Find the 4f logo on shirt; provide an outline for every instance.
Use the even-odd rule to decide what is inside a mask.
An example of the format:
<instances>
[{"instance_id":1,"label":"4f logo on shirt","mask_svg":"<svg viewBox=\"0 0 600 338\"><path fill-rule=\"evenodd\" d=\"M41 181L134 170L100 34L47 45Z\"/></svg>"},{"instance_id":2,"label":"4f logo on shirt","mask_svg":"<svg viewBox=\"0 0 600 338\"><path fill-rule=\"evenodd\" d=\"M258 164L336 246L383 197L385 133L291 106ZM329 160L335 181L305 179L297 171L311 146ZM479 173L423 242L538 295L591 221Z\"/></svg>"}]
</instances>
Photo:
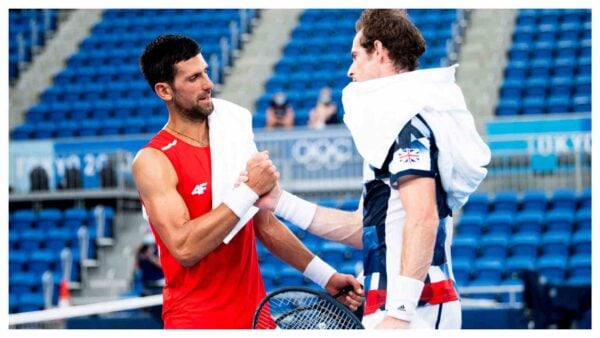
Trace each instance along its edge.
<instances>
[{"instance_id":1,"label":"4f logo on shirt","mask_svg":"<svg viewBox=\"0 0 600 338\"><path fill-rule=\"evenodd\" d=\"M407 148L403 148L405 149L399 149L398 155L401 162L402 163L408 163L408 164L417 162L420 158L420 153L419 149Z\"/></svg>"},{"instance_id":2,"label":"4f logo on shirt","mask_svg":"<svg viewBox=\"0 0 600 338\"><path fill-rule=\"evenodd\" d=\"M194 195L203 195L207 188L207 182L196 185L191 194Z\"/></svg>"}]
</instances>

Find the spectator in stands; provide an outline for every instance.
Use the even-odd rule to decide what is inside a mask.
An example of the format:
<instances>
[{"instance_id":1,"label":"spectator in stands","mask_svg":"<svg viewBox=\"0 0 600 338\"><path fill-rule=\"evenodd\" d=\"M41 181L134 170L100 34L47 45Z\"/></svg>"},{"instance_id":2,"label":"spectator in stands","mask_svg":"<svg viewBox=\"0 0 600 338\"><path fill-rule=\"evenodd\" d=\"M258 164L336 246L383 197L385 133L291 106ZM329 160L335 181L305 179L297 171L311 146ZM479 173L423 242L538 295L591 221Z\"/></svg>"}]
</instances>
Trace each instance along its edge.
<instances>
[{"instance_id":1,"label":"spectator in stands","mask_svg":"<svg viewBox=\"0 0 600 338\"><path fill-rule=\"evenodd\" d=\"M279 175L266 152L258 153L253 138L250 111L224 100L211 98L213 84L208 76L208 66L197 43L188 37L177 35L161 35L147 45L140 58L140 66L147 81L158 97L164 101L168 110L168 122L138 153L133 162L132 172L150 225L156 238L165 279L163 294L163 318L165 328L250 328L256 307L266 294L258 264L255 240L260 240L273 254L300 271L333 294L350 284L356 290L339 299L355 310L363 299L360 284L353 276L340 274L305 248L291 232L270 212L252 207L259 197L272 189ZM234 187L239 168L244 168L248 171L247 183Z\"/></svg>"},{"instance_id":2,"label":"spectator in stands","mask_svg":"<svg viewBox=\"0 0 600 338\"><path fill-rule=\"evenodd\" d=\"M326 124L335 124L339 123L337 116L337 104L333 101L331 89L328 87L323 87L320 92L317 102L315 106L309 113L309 127L313 129L323 129Z\"/></svg>"},{"instance_id":3,"label":"spectator in stands","mask_svg":"<svg viewBox=\"0 0 600 338\"><path fill-rule=\"evenodd\" d=\"M271 129L278 127L290 128L294 126L294 109L288 101L287 96L282 92L277 92L271 99L266 114L266 128Z\"/></svg>"},{"instance_id":4,"label":"spectator in stands","mask_svg":"<svg viewBox=\"0 0 600 338\"><path fill-rule=\"evenodd\" d=\"M466 108L463 95L454 78L455 67L417 71L418 60L425 50L425 42L420 32L408 18L405 11L397 9L371 9L363 11L356 25L356 32L351 49L352 61L348 74L354 81L343 90L344 120L364 161L363 198L357 211L349 212L317 206L280 189L278 185L268 194L257 201L259 208L269 210L316 235L363 249L366 298L363 322L366 328L461 328L461 305L452 277L449 254L452 225L452 209L460 208L486 175L485 166L490 160L489 149L476 131L472 115ZM239 181L244 182L246 174L242 173Z\"/></svg>"},{"instance_id":5,"label":"spectator in stands","mask_svg":"<svg viewBox=\"0 0 600 338\"><path fill-rule=\"evenodd\" d=\"M164 276L160 261L157 254L157 250L154 238L150 232L149 236L145 236L144 240L138 249L136 257L136 267L140 272L143 289L142 293L145 295L161 293L164 282Z\"/></svg>"}]
</instances>

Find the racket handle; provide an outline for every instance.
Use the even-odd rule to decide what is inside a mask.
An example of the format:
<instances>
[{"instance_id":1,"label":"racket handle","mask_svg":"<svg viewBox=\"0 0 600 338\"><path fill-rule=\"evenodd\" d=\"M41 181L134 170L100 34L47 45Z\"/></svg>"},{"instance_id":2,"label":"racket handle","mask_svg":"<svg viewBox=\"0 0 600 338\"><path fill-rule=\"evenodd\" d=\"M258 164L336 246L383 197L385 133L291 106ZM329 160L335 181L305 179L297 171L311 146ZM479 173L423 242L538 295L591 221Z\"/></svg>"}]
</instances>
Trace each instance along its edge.
<instances>
[{"instance_id":1,"label":"racket handle","mask_svg":"<svg viewBox=\"0 0 600 338\"><path fill-rule=\"evenodd\" d=\"M348 285L343 288L336 294L332 296L335 299L353 290L353 289L352 285Z\"/></svg>"}]
</instances>

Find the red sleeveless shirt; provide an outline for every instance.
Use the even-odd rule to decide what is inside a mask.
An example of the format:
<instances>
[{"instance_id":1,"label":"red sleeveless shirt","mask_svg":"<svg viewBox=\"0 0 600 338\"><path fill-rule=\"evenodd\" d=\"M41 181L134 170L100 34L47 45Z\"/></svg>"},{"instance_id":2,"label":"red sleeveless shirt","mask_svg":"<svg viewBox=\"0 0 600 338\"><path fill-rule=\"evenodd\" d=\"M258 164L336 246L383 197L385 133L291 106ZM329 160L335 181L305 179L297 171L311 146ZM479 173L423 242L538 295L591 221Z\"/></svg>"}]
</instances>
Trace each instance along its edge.
<instances>
[{"instance_id":1,"label":"red sleeveless shirt","mask_svg":"<svg viewBox=\"0 0 600 338\"><path fill-rule=\"evenodd\" d=\"M258 263L253 225L253 220L249 221L237 235L227 244L222 244L192 267L184 267L173 257L156 232L151 219L149 221L155 236L165 277L165 286L163 290L163 319L165 328L193 328L238 329L251 328L252 317L257 306L265 295L265 291ZM162 129L146 146L162 151L169 159L178 176L177 190L184 200L192 220L212 210L212 191L210 147L198 147L188 144Z\"/></svg>"}]
</instances>

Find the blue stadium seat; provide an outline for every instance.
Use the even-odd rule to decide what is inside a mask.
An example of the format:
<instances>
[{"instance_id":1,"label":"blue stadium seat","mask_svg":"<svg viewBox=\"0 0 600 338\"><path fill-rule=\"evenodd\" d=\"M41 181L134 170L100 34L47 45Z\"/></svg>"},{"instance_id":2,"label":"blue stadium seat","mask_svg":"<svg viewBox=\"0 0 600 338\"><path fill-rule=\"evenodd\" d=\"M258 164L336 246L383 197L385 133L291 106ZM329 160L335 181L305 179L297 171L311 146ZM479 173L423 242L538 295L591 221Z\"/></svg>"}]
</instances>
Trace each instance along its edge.
<instances>
[{"instance_id":1,"label":"blue stadium seat","mask_svg":"<svg viewBox=\"0 0 600 338\"><path fill-rule=\"evenodd\" d=\"M531 271L535 270L536 264L536 258L532 258L527 256L519 255L507 258L505 264L505 271L506 275L510 278L519 278L520 271L527 270Z\"/></svg>"},{"instance_id":2,"label":"blue stadium seat","mask_svg":"<svg viewBox=\"0 0 600 338\"><path fill-rule=\"evenodd\" d=\"M510 235L513 231L514 218L512 214L507 212L499 211L495 211L490 213L485 221L487 230L489 233Z\"/></svg>"},{"instance_id":3,"label":"blue stadium seat","mask_svg":"<svg viewBox=\"0 0 600 338\"><path fill-rule=\"evenodd\" d=\"M69 208L64 211L63 219L62 224L63 222L63 227L77 231L81 225L87 224L88 214L86 209L82 208Z\"/></svg>"},{"instance_id":4,"label":"blue stadium seat","mask_svg":"<svg viewBox=\"0 0 600 338\"><path fill-rule=\"evenodd\" d=\"M349 261L338 266L337 268L338 272L348 274L355 276L356 276L361 272L363 271L362 262L363 261Z\"/></svg>"},{"instance_id":5,"label":"blue stadium seat","mask_svg":"<svg viewBox=\"0 0 600 338\"><path fill-rule=\"evenodd\" d=\"M20 230L14 229L9 229L9 252L19 249L19 245L21 238L20 234Z\"/></svg>"},{"instance_id":6,"label":"blue stadium seat","mask_svg":"<svg viewBox=\"0 0 600 338\"><path fill-rule=\"evenodd\" d=\"M470 234L475 236L479 236L482 232L484 225L484 219L483 215L479 214L463 214L460 219L458 223L458 233L462 235L466 235Z\"/></svg>"},{"instance_id":7,"label":"blue stadium seat","mask_svg":"<svg viewBox=\"0 0 600 338\"><path fill-rule=\"evenodd\" d=\"M320 198L316 200L315 201L315 202L317 205L329 208L337 208L338 206L338 201L334 199L330 198Z\"/></svg>"},{"instance_id":8,"label":"blue stadium seat","mask_svg":"<svg viewBox=\"0 0 600 338\"><path fill-rule=\"evenodd\" d=\"M570 96L550 96L546 101L546 106L545 108L548 113L566 113L570 111L571 101Z\"/></svg>"},{"instance_id":9,"label":"blue stadium seat","mask_svg":"<svg viewBox=\"0 0 600 338\"><path fill-rule=\"evenodd\" d=\"M586 254L577 254L579 255L574 255L570 257L567 268L568 270L569 279L574 279L574 278L587 280L591 281L591 275L592 263L591 256Z\"/></svg>"},{"instance_id":10,"label":"blue stadium seat","mask_svg":"<svg viewBox=\"0 0 600 338\"><path fill-rule=\"evenodd\" d=\"M545 276L549 281L557 284L562 283L565 278L565 274L567 265L567 256L561 256L552 254L554 255L547 255L541 256L538 260L537 265L537 269L541 275Z\"/></svg>"},{"instance_id":11,"label":"blue stadium seat","mask_svg":"<svg viewBox=\"0 0 600 338\"><path fill-rule=\"evenodd\" d=\"M494 211L500 211L510 213L516 213L518 206L518 196L516 191L510 190L503 190L505 191L500 191L496 193L493 204L494 208Z\"/></svg>"},{"instance_id":12,"label":"blue stadium seat","mask_svg":"<svg viewBox=\"0 0 600 338\"><path fill-rule=\"evenodd\" d=\"M591 57L587 56L582 56L577 59L577 73L580 74L591 74Z\"/></svg>"},{"instance_id":13,"label":"blue stadium seat","mask_svg":"<svg viewBox=\"0 0 600 338\"><path fill-rule=\"evenodd\" d=\"M481 248L481 257L484 258L497 259L495 260L503 261L507 257L509 238L507 234L488 234L482 237L480 246Z\"/></svg>"},{"instance_id":14,"label":"blue stadium seat","mask_svg":"<svg viewBox=\"0 0 600 338\"><path fill-rule=\"evenodd\" d=\"M520 43L531 43L534 41L536 29L536 25L522 24L517 24L513 32L513 42Z\"/></svg>"},{"instance_id":15,"label":"blue stadium seat","mask_svg":"<svg viewBox=\"0 0 600 338\"><path fill-rule=\"evenodd\" d=\"M28 271L40 276L46 271L54 269L54 264L60 264L60 259L56 251L45 249L41 250L36 250L32 252L29 257L28 266Z\"/></svg>"},{"instance_id":16,"label":"blue stadium seat","mask_svg":"<svg viewBox=\"0 0 600 338\"><path fill-rule=\"evenodd\" d=\"M25 312L36 311L44 309L44 300L43 293L40 291L36 292L27 292L20 294L18 302L17 312Z\"/></svg>"},{"instance_id":17,"label":"blue stadium seat","mask_svg":"<svg viewBox=\"0 0 600 338\"><path fill-rule=\"evenodd\" d=\"M543 211L526 210L518 213L516 217L515 224L515 228L517 233L525 233L540 234L543 229L544 219L544 215Z\"/></svg>"},{"instance_id":18,"label":"blue stadium seat","mask_svg":"<svg viewBox=\"0 0 600 338\"><path fill-rule=\"evenodd\" d=\"M517 233L511 237L509 245L510 245L511 256L517 256L526 257L531 259L535 259L538 254L538 248L540 240L540 236L535 234L529 233Z\"/></svg>"},{"instance_id":19,"label":"blue stadium seat","mask_svg":"<svg viewBox=\"0 0 600 338\"><path fill-rule=\"evenodd\" d=\"M267 292L272 291L280 286L280 282L277 278L277 273L278 269L276 265L266 264L261 263L260 267L263 280Z\"/></svg>"},{"instance_id":20,"label":"blue stadium seat","mask_svg":"<svg viewBox=\"0 0 600 338\"><path fill-rule=\"evenodd\" d=\"M592 189L588 187L583 189L579 197L579 208L582 208L580 209L586 208L591 209L591 203Z\"/></svg>"},{"instance_id":21,"label":"blue stadium seat","mask_svg":"<svg viewBox=\"0 0 600 338\"><path fill-rule=\"evenodd\" d=\"M340 204L339 207L342 210L353 211L357 210L359 206L360 198L356 197L352 197L344 199Z\"/></svg>"},{"instance_id":22,"label":"blue stadium seat","mask_svg":"<svg viewBox=\"0 0 600 338\"><path fill-rule=\"evenodd\" d=\"M557 209L559 210L553 210L548 213L546 217L546 231L556 231L571 232L574 226L574 212L571 210Z\"/></svg>"},{"instance_id":23,"label":"blue stadium seat","mask_svg":"<svg viewBox=\"0 0 600 338\"><path fill-rule=\"evenodd\" d=\"M587 208L582 208L576 212L575 219L575 227L577 231L582 230L592 231L591 230L591 209Z\"/></svg>"},{"instance_id":24,"label":"blue stadium seat","mask_svg":"<svg viewBox=\"0 0 600 338\"><path fill-rule=\"evenodd\" d=\"M10 214L9 223L11 229L16 229L21 230L28 229L33 227L34 223L37 219L37 215L33 210L29 209L25 209L21 210L18 210Z\"/></svg>"},{"instance_id":25,"label":"blue stadium seat","mask_svg":"<svg viewBox=\"0 0 600 338\"><path fill-rule=\"evenodd\" d=\"M258 260L261 265L267 261L267 255L269 255L270 254L268 250L258 241L256 241L256 245L257 255Z\"/></svg>"},{"instance_id":26,"label":"blue stadium seat","mask_svg":"<svg viewBox=\"0 0 600 338\"><path fill-rule=\"evenodd\" d=\"M9 275L16 273L24 272L25 265L28 260L28 252L21 250L17 249L9 250Z\"/></svg>"},{"instance_id":27,"label":"blue stadium seat","mask_svg":"<svg viewBox=\"0 0 600 338\"><path fill-rule=\"evenodd\" d=\"M79 124L75 121L69 120L63 120L58 123L56 135L57 138L62 138L75 137L79 128Z\"/></svg>"},{"instance_id":28,"label":"blue stadium seat","mask_svg":"<svg viewBox=\"0 0 600 338\"><path fill-rule=\"evenodd\" d=\"M555 231L550 231L542 235L541 246L543 256L544 255L550 255L552 254L564 256L568 256L570 251L570 239L571 235L570 231Z\"/></svg>"},{"instance_id":29,"label":"blue stadium seat","mask_svg":"<svg viewBox=\"0 0 600 338\"><path fill-rule=\"evenodd\" d=\"M24 123L14 128L11 132L11 138L15 140L23 140L32 138L35 128L33 124L28 123Z\"/></svg>"},{"instance_id":30,"label":"blue stadium seat","mask_svg":"<svg viewBox=\"0 0 600 338\"><path fill-rule=\"evenodd\" d=\"M53 228L48 230L47 237L45 244L46 248L54 250L60 252L64 247L68 247L72 246L72 242L74 231L76 231L71 228Z\"/></svg>"},{"instance_id":31,"label":"blue stadium seat","mask_svg":"<svg viewBox=\"0 0 600 338\"><path fill-rule=\"evenodd\" d=\"M470 213L468 214L475 213L482 214L486 214L488 210L489 199L487 193L474 193L469 196L469 198L463 209L465 214Z\"/></svg>"},{"instance_id":32,"label":"blue stadium seat","mask_svg":"<svg viewBox=\"0 0 600 338\"><path fill-rule=\"evenodd\" d=\"M592 81L591 76L590 74L580 74L582 75L577 75L574 82L575 94L577 96L587 97L591 97L591 85Z\"/></svg>"},{"instance_id":33,"label":"blue stadium seat","mask_svg":"<svg viewBox=\"0 0 600 338\"><path fill-rule=\"evenodd\" d=\"M578 230L573 234L572 239L572 252L575 254L586 254L591 255L592 250L591 247L591 243L592 239L591 235L591 231L587 230Z\"/></svg>"},{"instance_id":34,"label":"blue stadium seat","mask_svg":"<svg viewBox=\"0 0 600 338\"><path fill-rule=\"evenodd\" d=\"M277 278L279 279L280 286L284 287L285 286L301 286L305 284L305 278L302 273L297 270L296 269L286 265L278 270Z\"/></svg>"},{"instance_id":35,"label":"blue stadium seat","mask_svg":"<svg viewBox=\"0 0 600 338\"><path fill-rule=\"evenodd\" d=\"M18 301L18 295L14 293L9 293L9 302L8 300L9 308L9 314L16 313L19 304Z\"/></svg>"},{"instance_id":36,"label":"blue stadium seat","mask_svg":"<svg viewBox=\"0 0 600 338\"><path fill-rule=\"evenodd\" d=\"M573 97L573 108L574 112L584 112L588 113L591 112L591 96L585 95L578 95Z\"/></svg>"},{"instance_id":37,"label":"blue stadium seat","mask_svg":"<svg viewBox=\"0 0 600 338\"><path fill-rule=\"evenodd\" d=\"M31 251L29 252L39 249L42 245L47 237L45 229L39 229L33 228L31 229L26 229L21 232L21 241L19 246L21 250Z\"/></svg>"},{"instance_id":38,"label":"blue stadium seat","mask_svg":"<svg viewBox=\"0 0 600 338\"><path fill-rule=\"evenodd\" d=\"M520 98L506 98L502 97L498 102L496 109L496 115L501 116L507 116L518 115L520 111L521 107L521 102Z\"/></svg>"},{"instance_id":39,"label":"blue stadium seat","mask_svg":"<svg viewBox=\"0 0 600 338\"><path fill-rule=\"evenodd\" d=\"M545 211L548 203L548 199L545 191L541 190L526 190L523 195L521 202L523 211Z\"/></svg>"},{"instance_id":40,"label":"blue stadium seat","mask_svg":"<svg viewBox=\"0 0 600 338\"><path fill-rule=\"evenodd\" d=\"M538 41L534 43L533 50L531 55L533 59L551 59L553 56L555 45L554 41Z\"/></svg>"},{"instance_id":41,"label":"blue stadium seat","mask_svg":"<svg viewBox=\"0 0 600 338\"><path fill-rule=\"evenodd\" d=\"M454 259L452 262L452 268L454 276L456 283L460 286L464 286L468 285L468 283L471 277L472 261L469 259Z\"/></svg>"},{"instance_id":42,"label":"blue stadium seat","mask_svg":"<svg viewBox=\"0 0 600 338\"><path fill-rule=\"evenodd\" d=\"M529 61L526 59L512 59L508 61L504 74L505 76L505 80L512 80L523 81L527 78L529 70Z\"/></svg>"},{"instance_id":43,"label":"blue stadium seat","mask_svg":"<svg viewBox=\"0 0 600 338\"><path fill-rule=\"evenodd\" d=\"M551 203L552 201L552 208L556 210L557 209L562 209L574 211L577 206L577 198L576 193L573 189L567 188L562 189L558 189L553 192L552 198Z\"/></svg>"},{"instance_id":44,"label":"blue stadium seat","mask_svg":"<svg viewBox=\"0 0 600 338\"><path fill-rule=\"evenodd\" d=\"M489 258L480 258L475 261L474 270L477 279L481 281L486 279L489 283L489 285L495 285L499 284L502 279L502 273L504 269L503 260L499 259Z\"/></svg>"},{"instance_id":45,"label":"blue stadium seat","mask_svg":"<svg viewBox=\"0 0 600 338\"><path fill-rule=\"evenodd\" d=\"M57 126L54 122L48 121L41 121L34 125L35 128L33 133L33 137L37 139L45 139L54 137L54 133L56 132Z\"/></svg>"},{"instance_id":46,"label":"blue stadium seat","mask_svg":"<svg viewBox=\"0 0 600 338\"><path fill-rule=\"evenodd\" d=\"M543 96L546 91L548 83L548 79L551 75L553 64L552 58L537 58L530 61L529 66L529 76L526 82L526 89L529 95L539 96ZM535 89L538 92L530 92L532 86L539 87Z\"/></svg>"},{"instance_id":47,"label":"blue stadium seat","mask_svg":"<svg viewBox=\"0 0 600 338\"><path fill-rule=\"evenodd\" d=\"M10 293L20 294L21 293L39 290L41 290L41 276L35 274L31 272L18 272L9 276L9 289Z\"/></svg>"},{"instance_id":48,"label":"blue stadium seat","mask_svg":"<svg viewBox=\"0 0 600 338\"><path fill-rule=\"evenodd\" d=\"M453 239L451 249L453 258L458 260L459 259L470 260L474 259L477 255L478 250L479 246L478 242L477 237L470 235L458 235Z\"/></svg>"},{"instance_id":49,"label":"blue stadium seat","mask_svg":"<svg viewBox=\"0 0 600 338\"><path fill-rule=\"evenodd\" d=\"M513 100L519 100L523 96L524 92L524 84L522 80L518 79L510 78L506 78L501 87L500 94L502 99Z\"/></svg>"},{"instance_id":50,"label":"blue stadium seat","mask_svg":"<svg viewBox=\"0 0 600 338\"><path fill-rule=\"evenodd\" d=\"M570 98L572 91L573 82L572 75L555 74L550 80L550 95L557 97L568 97ZM573 60L569 60L571 61L570 65L571 73L573 68ZM560 69L561 66L555 63L555 69Z\"/></svg>"},{"instance_id":51,"label":"blue stadium seat","mask_svg":"<svg viewBox=\"0 0 600 338\"><path fill-rule=\"evenodd\" d=\"M45 208L38 213L37 228L42 229L47 229L54 228L60 226L62 219L62 210L55 208Z\"/></svg>"},{"instance_id":52,"label":"blue stadium seat","mask_svg":"<svg viewBox=\"0 0 600 338\"><path fill-rule=\"evenodd\" d=\"M321 244L319 252L320 252L320 257L331 265L336 266L341 265L344 261L348 261L352 260L352 252L350 248L346 245L340 243L327 241Z\"/></svg>"},{"instance_id":53,"label":"blue stadium seat","mask_svg":"<svg viewBox=\"0 0 600 338\"><path fill-rule=\"evenodd\" d=\"M542 24L537 26L537 30L536 39L538 41L553 43L556 39L558 35L558 29L557 25L547 24Z\"/></svg>"}]
</instances>

